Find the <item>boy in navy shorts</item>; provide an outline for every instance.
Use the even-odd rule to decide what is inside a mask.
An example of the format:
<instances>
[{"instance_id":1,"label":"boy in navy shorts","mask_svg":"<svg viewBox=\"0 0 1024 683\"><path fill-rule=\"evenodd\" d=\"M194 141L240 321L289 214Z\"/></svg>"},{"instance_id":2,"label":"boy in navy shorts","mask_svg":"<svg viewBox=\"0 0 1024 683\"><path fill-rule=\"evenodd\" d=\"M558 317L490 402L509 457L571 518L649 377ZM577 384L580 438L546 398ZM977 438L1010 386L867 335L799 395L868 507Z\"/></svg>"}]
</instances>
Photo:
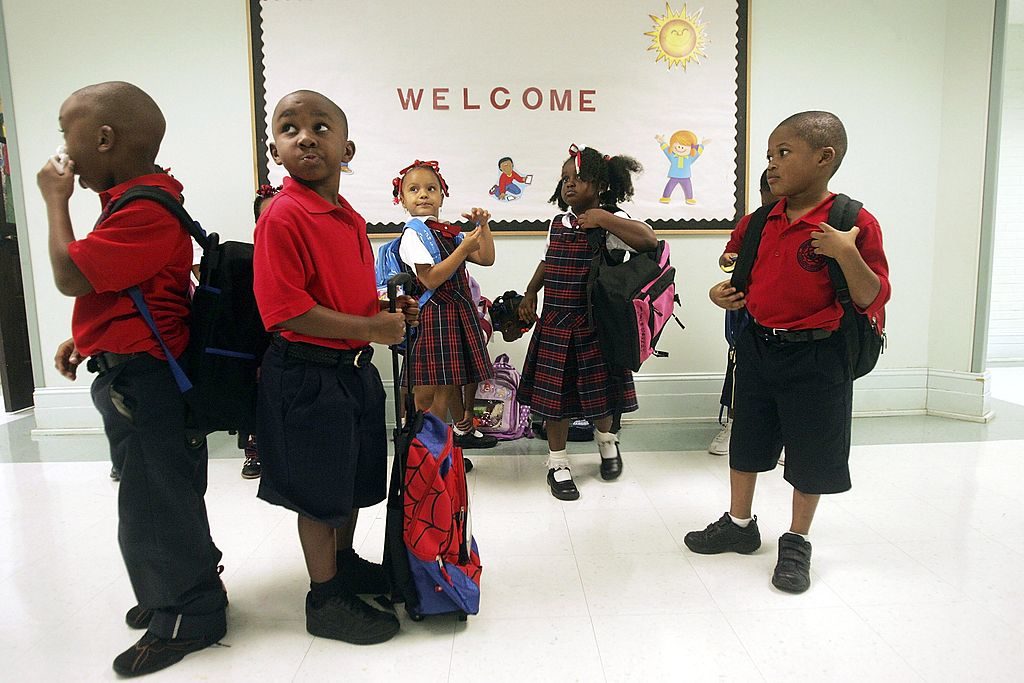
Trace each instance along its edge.
<instances>
[{"instance_id":1,"label":"boy in navy shorts","mask_svg":"<svg viewBox=\"0 0 1024 683\"><path fill-rule=\"evenodd\" d=\"M386 461L385 394L379 374L371 362L370 342L393 344L403 340L406 323L415 324L419 311L412 297L400 297L398 313L384 312L377 295L373 255L364 220L338 192L341 169L355 154L344 112L331 100L316 92L300 90L283 97L272 116L272 157L289 172L281 190L264 208L255 228L254 289L263 322L275 336L261 366L258 441L263 470L258 497L298 513L298 532L311 582L305 605L307 630L314 635L363 645L388 641L400 629L397 618L362 601L357 594L381 594L388 588L382 567L357 557L351 546L359 509L381 502L386 494Z\"/></svg>"},{"instance_id":2,"label":"boy in navy shorts","mask_svg":"<svg viewBox=\"0 0 1024 683\"><path fill-rule=\"evenodd\" d=\"M98 374L91 388L92 401L101 414L113 461L120 465L118 542L138 604L125 615L129 626L148 630L136 644L114 659L113 669L123 676L143 675L170 666L189 654L217 642L226 633L226 594L217 572L221 553L212 541L204 498L207 485L207 445L202 435L185 431L186 407L161 348L125 290L138 285L171 353L179 357L188 344L188 294L192 249L189 235L172 214L151 200L137 199L111 215L110 206L130 188L142 185L157 187L181 201L182 185L166 173L153 171L165 128L164 118L155 102L135 85L110 81L76 90L62 105L59 118L69 159L64 167L48 162L36 177L48 210L51 263L58 291L75 299L71 339L61 345L54 362L68 379L75 379L78 365L88 356L88 369ZM100 193L103 210L94 229L82 239L75 239L68 206L76 174L82 186Z\"/></svg>"},{"instance_id":3,"label":"boy in navy shorts","mask_svg":"<svg viewBox=\"0 0 1024 683\"><path fill-rule=\"evenodd\" d=\"M730 510L702 531L688 532L683 541L695 553L755 552L762 542L751 506L758 472L773 470L784 446L786 451L785 478L794 488L790 531L779 538L778 559L772 582L778 589L799 594L810 586L811 543L806 539L821 494L844 492L850 488L849 461L853 381L843 337L838 331L843 312L830 279L827 258L835 259L845 275L853 303L861 311L883 322L883 307L891 294L879 223L862 208L851 231L839 232L825 222L835 196L827 186L847 151L847 135L839 118L829 112L809 111L793 115L778 125L769 138L767 178L773 195L781 199L770 212L745 293L736 291L727 279L710 290L711 301L728 310L746 307L753 320L737 340L732 433L730 451ZM743 217L732 234L725 253L737 253L751 217Z\"/></svg>"}]
</instances>

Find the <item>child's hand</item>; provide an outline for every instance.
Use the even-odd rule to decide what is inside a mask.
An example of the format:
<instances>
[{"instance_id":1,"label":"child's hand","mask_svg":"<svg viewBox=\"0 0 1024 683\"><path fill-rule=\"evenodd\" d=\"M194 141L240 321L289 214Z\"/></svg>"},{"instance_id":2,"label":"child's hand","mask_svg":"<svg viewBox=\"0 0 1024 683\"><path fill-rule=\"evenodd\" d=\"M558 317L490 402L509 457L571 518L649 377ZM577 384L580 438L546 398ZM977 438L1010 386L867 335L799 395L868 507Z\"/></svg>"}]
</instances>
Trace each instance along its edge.
<instances>
[{"instance_id":1,"label":"child's hand","mask_svg":"<svg viewBox=\"0 0 1024 683\"><path fill-rule=\"evenodd\" d=\"M55 367L59 371L61 375L72 381L76 380L77 374L77 367L86 359L80 355L76 347L73 339L68 339L59 345L54 358Z\"/></svg>"},{"instance_id":2,"label":"child's hand","mask_svg":"<svg viewBox=\"0 0 1024 683\"><path fill-rule=\"evenodd\" d=\"M488 226L491 215L487 210L480 208L474 207L467 213L463 213L462 216L476 226Z\"/></svg>"},{"instance_id":3,"label":"child's hand","mask_svg":"<svg viewBox=\"0 0 1024 683\"><path fill-rule=\"evenodd\" d=\"M701 139L700 144L702 146L704 146L711 142L711 138L705 138Z\"/></svg>"},{"instance_id":4,"label":"child's hand","mask_svg":"<svg viewBox=\"0 0 1024 683\"><path fill-rule=\"evenodd\" d=\"M584 212L577 217L579 229L588 230L602 227L603 224L607 224L607 219L612 216L608 211L598 208L594 208Z\"/></svg>"},{"instance_id":5,"label":"child's hand","mask_svg":"<svg viewBox=\"0 0 1024 683\"><path fill-rule=\"evenodd\" d=\"M718 263L721 269L726 272L730 272L733 270L738 259L738 254L732 252L722 253Z\"/></svg>"},{"instance_id":6,"label":"child's hand","mask_svg":"<svg viewBox=\"0 0 1024 683\"><path fill-rule=\"evenodd\" d=\"M534 323L538 318L536 311L537 303L537 294L532 292L526 292L518 308L518 314L520 319L525 323L529 325Z\"/></svg>"},{"instance_id":7,"label":"child's hand","mask_svg":"<svg viewBox=\"0 0 1024 683\"><path fill-rule=\"evenodd\" d=\"M74 162L70 160L67 161L63 171L59 170L52 160L49 158L37 175L37 183L45 202L67 202L74 190Z\"/></svg>"},{"instance_id":8,"label":"child's hand","mask_svg":"<svg viewBox=\"0 0 1024 683\"><path fill-rule=\"evenodd\" d=\"M709 292L709 296L712 302L723 309L730 310L737 310L745 306L745 294L733 287L730 280L725 280L713 286Z\"/></svg>"},{"instance_id":9,"label":"child's hand","mask_svg":"<svg viewBox=\"0 0 1024 683\"><path fill-rule=\"evenodd\" d=\"M848 231L838 231L827 223L823 222L819 224L821 232L811 233L812 246L816 254L838 259L851 251L857 251L856 238L860 230L856 225Z\"/></svg>"},{"instance_id":10,"label":"child's hand","mask_svg":"<svg viewBox=\"0 0 1024 683\"><path fill-rule=\"evenodd\" d=\"M659 134L655 136L656 141L663 145L665 144L664 136Z\"/></svg>"},{"instance_id":11,"label":"child's hand","mask_svg":"<svg viewBox=\"0 0 1024 683\"><path fill-rule=\"evenodd\" d=\"M465 255L467 256L476 252L480 249L480 234L481 228L479 226L471 232L466 234L460 246L464 251Z\"/></svg>"},{"instance_id":12,"label":"child's hand","mask_svg":"<svg viewBox=\"0 0 1024 683\"><path fill-rule=\"evenodd\" d=\"M393 313L386 311L382 311L370 319L369 337L368 341L382 344L391 345L401 342L405 335L405 314L401 311Z\"/></svg>"},{"instance_id":13,"label":"child's hand","mask_svg":"<svg viewBox=\"0 0 1024 683\"><path fill-rule=\"evenodd\" d=\"M402 295L396 298L396 308L403 313L406 324L411 327L418 326L419 305L417 299L407 295Z\"/></svg>"}]
</instances>

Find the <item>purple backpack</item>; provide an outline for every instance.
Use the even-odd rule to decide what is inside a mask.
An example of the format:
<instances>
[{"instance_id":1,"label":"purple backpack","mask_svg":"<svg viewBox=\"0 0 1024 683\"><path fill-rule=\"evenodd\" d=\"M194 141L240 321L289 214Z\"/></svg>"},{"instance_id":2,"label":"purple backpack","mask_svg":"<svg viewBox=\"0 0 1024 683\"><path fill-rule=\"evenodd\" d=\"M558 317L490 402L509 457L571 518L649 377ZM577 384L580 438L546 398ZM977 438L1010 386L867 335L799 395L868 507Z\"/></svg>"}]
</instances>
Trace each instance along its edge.
<instances>
[{"instance_id":1,"label":"purple backpack","mask_svg":"<svg viewBox=\"0 0 1024 683\"><path fill-rule=\"evenodd\" d=\"M502 354L495 359L494 364L495 376L481 381L478 386L474 404L474 418L479 430L500 440L513 440L523 437L532 438L532 432L530 428L530 408L519 404L516 397L521 374L509 361L508 354Z\"/></svg>"}]
</instances>

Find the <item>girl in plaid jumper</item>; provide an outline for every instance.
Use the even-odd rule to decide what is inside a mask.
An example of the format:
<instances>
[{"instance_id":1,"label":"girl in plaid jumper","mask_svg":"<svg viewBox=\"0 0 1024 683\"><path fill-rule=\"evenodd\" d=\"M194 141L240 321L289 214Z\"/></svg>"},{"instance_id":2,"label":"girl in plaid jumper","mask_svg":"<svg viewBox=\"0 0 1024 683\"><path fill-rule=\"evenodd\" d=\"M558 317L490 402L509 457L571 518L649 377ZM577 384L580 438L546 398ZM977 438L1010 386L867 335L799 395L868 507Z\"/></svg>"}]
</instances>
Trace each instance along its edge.
<instances>
[{"instance_id":1,"label":"girl in plaid jumper","mask_svg":"<svg viewBox=\"0 0 1024 683\"><path fill-rule=\"evenodd\" d=\"M401 171L393 181L394 203L401 203L412 218L421 220L426 226L441 258L435 264L430 245L424 243L421 233L406 226L400 243L399 256L416 274L419 285L425 290L433 290L431 297L423 304L417 337L409 353L406 371L411 373L417 409L428 410L446 421L450 407L453 413L456 443L480 447L480 441L488 438L474 429L472 418L473 397L479 381L493 376L493 368L487 353L476 305L471 295L465 261L487 266L494 264L494 246L489 224L490 213L477 207L462 216L478 227L464 234L459 227L438 221L440 209L449 190L436 161L417 161ZM468 400L463 401L463 393L468 394Z\"/></svg>"},{"instance_id":2,"label":"girl in plaid jumper","mask_svg":"<svg viewBox=\"0 0 1024 683\"><path fill-rule=\"evenodd\" d=\"M636 252L656 249L658 240L649 224L634 220L614 205L633 196L632 174L642 170L638 161L626 156L607 157L593 149L570 146L570 157L563 165L560 179L550 201L563 210L550 223L545 256L527 287L519 312L523 321L538 321L527 355L519 390L519 400L546 419L549 450L547 481L553 496L562 500L577 500L580 494L573 480L565 448L570 421L584 416L595 424L602 479L609 481L618 478L623 470L617 435L611 432L614 414L635 411L638 405L630 371L609 368L602 356L594 329L589 325L586 284L593 256L586 232L597 228L607 231L607 248ZM537 318L537 295L542 286L545 290L543 312Z\"/></svg>"}]
</instances>

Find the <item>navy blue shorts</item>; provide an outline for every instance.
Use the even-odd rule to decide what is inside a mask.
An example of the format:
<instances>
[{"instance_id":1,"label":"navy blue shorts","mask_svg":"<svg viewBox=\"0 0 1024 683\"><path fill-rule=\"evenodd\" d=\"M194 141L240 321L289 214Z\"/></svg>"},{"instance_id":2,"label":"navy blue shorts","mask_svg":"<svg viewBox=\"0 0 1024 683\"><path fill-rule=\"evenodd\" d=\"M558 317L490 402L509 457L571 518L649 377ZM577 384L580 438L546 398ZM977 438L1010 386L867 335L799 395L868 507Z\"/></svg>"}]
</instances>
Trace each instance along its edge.
<instances>
[{"instance_id":1,"label":"navy blue shorts","mask_svg":"<svg viewBox=\"0 0 1024 683\"><path fill-rule=\"evenodd\" d=\"M330 367L294 358L285 358L280 348L273 344L265 354L260 375L258 444L262 468L258 496L270 503L283 506L311 519L336 527L346 524L352 510L371 506L383 500L386 494L387 436L385 421L385 393L378 371L371 363L359 369L350 363Z\"/></svg>"},{"instance_id":2,"label":"navy blue shorts","mask_svg":"<svg viewBox=\"0 0 1024 683\"><path fill-rule=\"evenodd\" d=\"M850 489L849 457L852 414L852 380L847 365L845 344L840 333L819 341L793 342L768 341L749 325L737 338L734 394L732 409L733 424L730 445L730 468L745 472L762 472L774 469L781 451L785 447L785 479L799 491L810 494L839 493Z\"/></svg>"}]
</instances>

